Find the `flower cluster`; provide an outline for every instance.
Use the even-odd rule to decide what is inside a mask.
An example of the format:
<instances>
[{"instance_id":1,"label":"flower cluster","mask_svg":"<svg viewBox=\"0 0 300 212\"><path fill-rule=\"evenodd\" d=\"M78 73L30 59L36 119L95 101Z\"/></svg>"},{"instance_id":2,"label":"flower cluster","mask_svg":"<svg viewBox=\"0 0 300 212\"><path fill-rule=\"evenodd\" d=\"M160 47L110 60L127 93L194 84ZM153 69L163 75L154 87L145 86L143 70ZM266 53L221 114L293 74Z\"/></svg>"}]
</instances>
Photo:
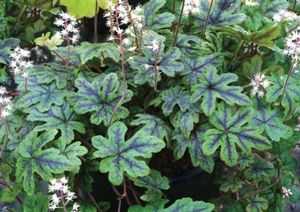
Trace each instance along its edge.
<instances>
[{"instance_id":1,"label":"flower cluster","mask_svg":"<svg viewBox=\"0 0 300 212\"><path fill-rule=\"evenodd\" d=\"M270 81L266 79L264 74L258 73L259 74L255 74L253 79L251 81L252 90L251 93L252 96L256 95L260 96L260 97L264 95L265 90L270 86Z\"/></svg>"},{"instance_id":2,"label":"flower cluster","mask_svg":"<svg viewBox=\"0 0 300 212\"><path fill-rule=\"evenodd\" d=\"M299 26L296 30L289 34L286 38L286 45L284 50L283 53L291 57L294 61L298 62L300 53L300 28Z\"/></svg>"},{"instance_id":3,"label":"flower cluster","mask_svg":"<svg viewBox=\"0 0 300 212\"><path fill-rule=\"evenodd\" d=\"M287 198L293 194L290 189L288 189L283 186L282 186L281 190L284 198Z\"/></svg>"},{"instance_id":4,"label":"flower cluster","mask_svg":"<svg viewBox=\"0 0 300 212\"><path fill-rule=\"evenodd\" d=\"M6 117L11 114L12 107L11 98L7 96L7 91L5 87L1 86L0 87L0 119L4 119Z\"/></svg>"},{"instance_id":5,"label":"flower cluster","mask_svg":"<svg viewBox=\"0 0 300 212\"><path fill-rule=\"evenodd\" d=\"M298 19L298 17L296 13L286 10L279 10L278 12L273 15L273 19L275 22L288 21L292 21Z\"/></svg>"},{"instance_id":6,"label":"flower cluster","mask_svg":"<svg viewBox=\"0 0 300 212\"><path fill-rule=\"evenodd\" d=\"M252 7L258 6L260 4L258 2L251 0L244 0L245 5Z\"/></svg>"},{"instance_id":7,"label":"flower cluster","mask_svg":"<svg viewBox=\"0 0 300 212\"><path fill-rule=\"evenodd\" d=\"M68 44L77 44L79 41L80 36L79 33L78 23L75 17L70 15L67 13L62 12L62 13L59 14L59 18L56 18L54 22L55 25L61 28L61 30L60 31L55 33L55 36L60 39L65 40L66 40Z\"/></svg>"},{"instance_id":8,"label":"flower cluster","mask_svg":"<svg viewBox=\"0 0 300 212\"><path fill-rule=\"evenodd\" d=\"M199 7L200 1L198 0L186 0L184 5L183 12L186 15L193 14L197 14L199 11Z\"/></svg>"},{"instance_id":9,"label":"flower cluster","mask_svg":"<svg viewBox=\"0 0 300 212\"><path fill-rule=\"evenodd\" d=\"M128 38L131 37L136 41L137 37L141 36L144 25L144 19L143 10L139 5L134 9L126 2L119 0L118 4L115 5L111 4L109 11L104 14L104 17L107 18L107 26L110 27L112 34L107 40L118 40L120 43L120 38L122 38L123 45L126 46L126 50L132 51L136 49L136 43L135 47L132 47L132 40ZM120 26L128 26L125 30ZM117 36L114 36L116 32Z\"/></svg>"},{"instance_id":10,"label":"flower cluster","mask_svg":"<svg viewBox=\"0 0 300 212\"><path fill-rule=\"evenodd\" d=\"M54 211L56 209L60 208L65 209L69 202L73 201L76 198L75 193L70 191L69 188L68 183L68 179L65 177L58 179L53 178L55 179L50 180L49 191L52 194L51 199L49 206L49 209ZM76 212L79 211L79 207L80 207L78 203L74 203L72 208L72 212Z\"/></svg>"},{"instance_id":11,"label":"flower cluster","mask_svg":"<svg viewBox=\"0 0 300 212\"><path fill-rule=\"evenodd\" d=\"M28 77L28 72L25 70L29 67L32 66L32 62L28 59L30 59L30 51L23 49L19 47L15 47L14 51L10 56L12 59L9 65L10 68L14 75L20 75L24 77L26 80Z\"/></svg>"}]
</instances>

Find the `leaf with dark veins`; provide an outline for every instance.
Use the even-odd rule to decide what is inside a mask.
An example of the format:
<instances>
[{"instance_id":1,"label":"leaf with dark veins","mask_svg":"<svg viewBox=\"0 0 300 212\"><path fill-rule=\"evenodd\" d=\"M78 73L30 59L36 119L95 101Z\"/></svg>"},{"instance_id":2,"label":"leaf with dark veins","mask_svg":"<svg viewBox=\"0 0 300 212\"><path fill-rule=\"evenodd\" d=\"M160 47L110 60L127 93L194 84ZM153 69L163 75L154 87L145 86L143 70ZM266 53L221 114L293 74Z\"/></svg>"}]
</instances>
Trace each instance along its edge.
<instances>
[{"instance_id":1,"label":"leaf with dark veins","mask_svg":"<svg viewBox=\"0 0 300 212\"><path fill-rule=\"evenodd\" d=\"M181 74L184 75L184 79L188 85L190 85L201 82L199 78L202 73L212 71L216 71L216 67L219 63L219 59L217 55L216 54L212 54L204 57L198 57L194 58L188 57L184 58L182 61L185 67Z\"/></svg>"},{"instance_id":2,"label":"leaf with dark veins","mask_svg":"<svg viewBox=\"0 0 300 212\"><path fill-rule=\"evenodd\" d=\"M108 172L109 181L115 185L120 185L124 178L124 171L130 177L134 178L146 176L150 173L150 169L146 163L142 158L150 158L152 154L158 152L165 147L165 143L161 140L156 137L148 135L141 133L137 133L130 139L125 142L125 135L127 128L124 123L120 122L116 122L108 128L108 139L100 135L92 137L92 144L98 150L94 153L94 157L98 158L102 158L99 168L100 172L104 173Z\"/></svg>"},{"instance_id":3,"label":"leaf with dark veins","mask_svg":"<svg viewBox=\"0 0 300 212\"><path fill-rule=\"evenodd\" d=\"M173 137L176 141L174 152L175 159L179 159L183 157L186 150L188 148L190 156L193 166L198 167L198 166L202 168L204 170L209 173L213 173L212 172L214 168L214 160L212 156L208 156L204 154L203 150L204 136L204 130L200 128L196 131L197 132L191 134L190 138L185 138L182 134L177 132Z\"/></svg>"},{"instance_id":4,"label":"leaf with dark veins","mask_svg":"<svg viewBox=\"0 0 300 212\"><path fill-rule=\"evenodd\" d=\"M264 129L270 139L276 141L280 141L281 138L286 138L290 137L292 133L292 129L287 125L286 126L280 118L282 116L280 111L275 109L273 110L269 107L265 105L260 105L255 112L252 120L250 124L254 126L260 127Z\"/></svg>"},{"instance_id":5,"label":"leaf with dark veins","mask_svg":"<svg viewBox=\"0 0 300 212\"><path fill-rule=\"evenodd\" d=\"M30 106L35 105L37 109L41 112L45 112L49 110L50 110L51 106L54 105L61 105L64 103L65 91L57 89L54 83L48 84L49 85L39 83L36 77L30 77L27 82L27 91L21 94L17 100L15 105L19 108L26 108Z\"/></svg>"},{"instance_id":6,"label":"leaf with dark veins","mask_svg":"<svg viewBox=\"0 0 300 212\"><path fill-rule=\"evenodd\" d=\"M129 124L133 126L138 126L143 125L139 130L139 132L141 132L147 135L150 135L155 136L163 140L165 137L168 141L168 135L171 130L167 124L159 118L153 115L147 114L138 114L136 115L137 119L135 119Z\"/></svg>"},{"instance_id":7,"label":"leaf with dark veins","mask_svg":"<svg viewBox=\"0 0 300 212\"><path fill-rule=\"evenodd\" d=\"M211 115L215 111L216 103L216 99L220 99L224 100L227 104L231 105L235 104L242 105L250 105L251 103L250 99L242 93L242 88L238 86L229 86L228 84L238 81L238 78L236 74L229 73L218 75L217 70L214 69L207 71L201 75L199 79L199 83L195 84L192 88L193 93L191 97L192 102L195 102L202 98L201 108L206 115Z\"/></svg>"},{"instance_id":8,"label":"leaf with dark veins","mask_svg":"<svg viewBox=\"0 0 300 212\"><path fill-rule=\"evenodd\" d=\"M50 148L43 150L43 147L55 138L56 133L57 135L57 130L52 129L45 132L38 136L38 132L34 131L30 132L22 142L19 146L18 149L20 155L17 160L16 167L16 171L17 181L23 184L24 191L30 195L34 194L35 186L35 173L39 175L42 179L48 181L52 178L52 174L60 174L71 169L72 169L72 164L66 157L61 155L58 149Z\"/></svg>"},{"instance_id":9,"label":"leaf with dark veins","mask_svg":"<svg viewBox=\"0 0 300 212\"><path fill-rule=\"evenodd\" d=\"M32 121L38 121L45 122L35 127L34 130L38 131L42 131L52 129L59 129L61 133L61 137L68 143L72 141L74 138L74 131L76 131L80 133L84 133L85 131L84 125L80 122L76 121L76 117L75 113L68 103L65 102L63 105L59 106L52 106L50 110L46 112L41 113L35 106L31 107L24 110L27 114L28 112L27 120Z\"/></svg>"},{"instance_id":10,"label":"leaf with dark veins","mask_svg":"<svg viewBox=\"0 0 300 212\"><path fill-rule=\"evenodd\" d=\"M254 126L248 124L253 117L253 111L247 108L243 109L240 109L233 114L231 108L227 105L223 103L220 103L218 109L210 118L210 122L215 128L210 129L205 132L205 141L203 145L203 149L204 153L208 155L212 155L221 146L220 155L221 159L229 166L233 166L237 164L238 155L238 151L236 145L239 147L242 152L250 152L252 148L260 150L265 150L271 148L271 144L268 139L261 135L263 129Z\"/></svg>"},{"instance_id":11,"label":"leaf with dark veins","mask_svg":"<svg viewBox=\"0 0 300 212\"><path fill-rule=\"evenodd\" d=\"M100 78L98 76L91 81L82 75L81 75L76 79L75 84L78 89L77 92L70 95L70 99L74 104L74 109L76 113L80 114L91 113L90 119L91 123L99 125L103 122L108 127L114 109L115 109L122 95L122 86L120 86L119 79L115 73L112 73ZM113 121L118 120L124 118L128 116L129 112L124 106L120 106L116 112L113 117ZM124 103L128 102L131 99L132 93L129 89L123 102Z\"/></svg>"}]
</instances>

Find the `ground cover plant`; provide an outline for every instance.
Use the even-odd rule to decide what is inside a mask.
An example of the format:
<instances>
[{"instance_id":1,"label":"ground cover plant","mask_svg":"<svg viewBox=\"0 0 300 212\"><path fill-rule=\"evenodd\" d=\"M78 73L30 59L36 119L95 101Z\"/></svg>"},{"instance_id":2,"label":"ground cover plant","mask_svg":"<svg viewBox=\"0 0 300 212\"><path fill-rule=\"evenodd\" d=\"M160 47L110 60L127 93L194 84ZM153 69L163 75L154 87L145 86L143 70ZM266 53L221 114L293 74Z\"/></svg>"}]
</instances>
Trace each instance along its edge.
<instances>
[{"instance_id":1,"label":"ground cover plant","mask_svg":"<svg viewBox=\"0 0 300 212\"><path fill-rule=\"evenodd\" d=\"M287 202L297 203L300 198L299 176L297 176L297 161L293 154L300 141L300 74L299 70L300 48L300 4L295 0L151 0L147 1L105 0L5 0L0 3L0 201L2 211L181 211L236 211L240 212L285 211Z\"/></svg>"}]
</instances>

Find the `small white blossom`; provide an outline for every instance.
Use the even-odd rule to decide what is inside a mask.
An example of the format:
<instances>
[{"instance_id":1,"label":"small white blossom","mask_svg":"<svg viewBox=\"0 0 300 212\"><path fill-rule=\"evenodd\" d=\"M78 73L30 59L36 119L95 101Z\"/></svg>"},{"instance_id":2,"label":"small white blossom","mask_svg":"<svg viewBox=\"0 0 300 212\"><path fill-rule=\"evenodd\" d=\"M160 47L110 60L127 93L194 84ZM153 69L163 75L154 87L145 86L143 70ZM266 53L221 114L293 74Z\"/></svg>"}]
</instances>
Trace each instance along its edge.
<instances>
[{"instance_id":1,"label":"small white blossom","mask_svg":"<svg viewBox=\"0 0 300 212\"><path fill-rule=\"evenodd\" d=\"M284 198L287 198L291 196L292 194L291 190L286 188L283 186L282 186L281 190Z\"/></svg>"},{"instance_id":2,"label":"small white blossom","mask_svg":"<svg viewBox=\"0 0 300 212\"><path fill-rule=\"evenodd\" d=\"M60 13L58 18L55 19L54 24L59 27L60 27L60 31L55 33L55 35L59 38L66 40L66 41L71 43L74 44L78 43L80 37L79 33L78 24L79 23L74 16L72 16L66 13L62 12L63 13Z\"/></svg>"},{"instance_id":3,"label":"small white blossom","mask_svg":"<svg viewBox=\"0 0 300 212\"><path fill-rule=\"evenodd\" d=\"M50 184L48 189L51 194L50 202L49 204L49 208L50 210L54 210L58 208L65 208L68 204L76 199L76 197L75 193L69 190L68 181L68 180L64 175L63 177L59 179L55 179L55 178L50 180ZM72 211L76 212L79 208L79 204L74 202Z\"/></svg>"},{"instance_id":4,"label":"small white blossom","mask_svg":"<svg viewBox=\"0 0 300 212\"><path fill-rule=\"evenodd\" d=\"M273 20L276 22L287 21L291 21L295 20L299 18L296 13L286 10L279 10L278 12L273 15Z\"/></svg>"},{"instance_id":5,"label":"small white blossom","mask_svg":"<svg viewBox=\"0 0 300 212\"><path fill-rule=\"evenodd\" d=\"M11 114L13 108L12 105L11 98L7 96L8 93L5 87L1 86L0 87L0 119L4 119Z\"/></svg>"},{"instance_id":6,"label":"small white blossom","mask_svg":"<svg viewBox=\"0 0 300 212\"><path fill-rule=\"evenodd\" d=\"M294 60L297 61L299 60L300 50L300 27L298 27L298 28L286 37L286 43L285 48L283 52L285 54L289 56Z\"/></svg>"},{"instance_id":7,"label":"small white blossom","mask_svg":"<svg viewBox=\"0 0 300 212\"><path fill-rule=\"evenodd\" d=\"M251 0L244 0L245 5L252 7L258 6L260 4L258 2Z\"/></svg>"},{"instance_id":8,"label":"small white blossom","mask_svg":"<svg viewBox=\"0 0 300 212\"><path fill-rule=\"evenodd\" d=\"M262 97L263 96L265 91L270 85L271 84L269 80L265 79L265 75L260 73L256 74L255 73L253 80L252 78L250 85L251 83L252 88L251 93L252 96L257 95L260 97Z\"/></svg>"},{"instance_id":9,"label":"small white blossom","mask_svg":"<svg viewBox=\"0 0 300 212\"><path fill-rule=\"evenodd\" d=\"M12 73L15 75L23 75L24 79L28 77L28 72L27 74L26 69L32 66L32 64L30 60L29 62L30 56L30 51L23 49L19 47L15 47L14 51L10 56L12 59L9 65L10 68Z\"/></svg>"},{"instance_id":10,"label":"small white blossom","mask_svg":"<svg viewBox=\"0 0 300 212\"><path fill-rule=\"evenodd\" d=\"M149 49L150 47L153 52L157 52L160 48L160 44L159 41L155 40L154 40L151 42L152 44L153 45L149 46Z\"/></svg>"},{"instance_id":11,"label":"small white blossom","mask_svg":"<svg viewBox=\"0 0 300 212\"><path fill-rule=\"evenodd\" d=\"M72 212L76 212L80 210L79 209L80 205L78 203L74 203L72 210Z\"/></svg>"},{"instance_id":12,"label":"small white blossom","mask_svg":"<svg viewBox=\"0 0 300 212\"><path fill-rule=\"evenodd\" d=\"M200 12L199 6L200 2L199 0L186 0L184 5L183 12L186 15L192 14L196 14Z\"/></svg>"}]
</instances>

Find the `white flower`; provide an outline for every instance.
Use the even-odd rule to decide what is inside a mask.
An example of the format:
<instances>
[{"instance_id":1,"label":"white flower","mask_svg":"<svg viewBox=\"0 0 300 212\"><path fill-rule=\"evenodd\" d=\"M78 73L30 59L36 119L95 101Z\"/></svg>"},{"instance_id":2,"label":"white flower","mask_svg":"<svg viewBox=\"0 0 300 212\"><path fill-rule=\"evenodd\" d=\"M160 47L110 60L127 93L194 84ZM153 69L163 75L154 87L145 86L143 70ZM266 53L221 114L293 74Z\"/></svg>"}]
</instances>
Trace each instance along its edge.
<instances>
[{"instance_id":1,"label":"white flower","mask_svg":"<svg viewBox=\"0 0 300 212\"><path fill-rule=\"evenodd\" d=\"M282 186L281 190L282 190L283 197L286 198L287 198L293 194L290 189L288 189L283 186Z\"/></svg>"},{"instance_id":2,"label":"white flower","mask_svg":"<svg viewBox=\"0 0 300 212\"><path fill-rule=\"evenodd\" d=\"M59 14L59 18L56 18L54 22L55 25L61 28L60 31L55 33L57 37L71 42L73 44L79 43L78 42L80 37L79 32L79 30L77 26L79 22L77 21L75 17L63 12Z\"/></svg>"},{"instance_id":3,"label":"white flower","mask_svg":"<svg viewBox=\"0 0 300 212\"><path fill-rule=\"evenodd\" d=\"M67 207L67 204L75 199L76 197L75 193L70 191L69 188L68 183L68 179L64 176L59 179L50 179L49 192L53 194L52 195L50 199L49 208L51 210L53 210L57 208L62 208ZM76 204L75 209L76 210L71 210L74 211L78 211L79 206L78 204L78 208Z\"/></svg>"},{"instance_id":4,"label":"white flower","mask_svg":"<svg viewBox=\"0 0 300 212\"><path fill-rule=\"evenodd\" d=\"M14 51L10 56L12 59L9 65L10 68L14 75L23 75L24 79L25 78L29 77L25 70L30 67L32 66L32 64L29 60L30 56L30 51L23 49L19 48L21 47L16 47L14 50Z\"/></svg>"},{"instance_id":5,"label":"white flower","mask_svg":"<svg viewBox=\"0 0 300 212\"><path fill-rule=\"evenodd\" d=\"M251 0L244 0L245 5L252 7L258 6L260 4L258 2Z\"/></svg>"},{"instance_id":6,"label":"white flower","mask_svg":"<svg viewBox=\"0 0 300 212\"><path fill-rule=\"evenodd\" d=\"M192 14L196 14L200 12L199 6L200 2L199 0L186 0L184 6L183 14L184 13L186 15Z\"/></svg>"},{"instance_id":7,"label":"white flower","mask_svg":"<svg viewBox=\"0 0 300 212\"><path fill-rule=\"evenodd\" d=\"M295 20L299 18L296 13L286 10L279 10L278 12L273 15L273 20L276 22L287 21L291 21Z\"/></svg>"},{"instance_id":8,"label":"white flower","mask_svg":"<svg viewBox=\"0 0 300 212\"><path fill-rule=\"evenodd\" d=\"M72 212L76 212L80 210L79 209L80 205L78 203L74 203L72 210Z\"/></svg>"},{"instance_id":9,"label":"white flower","mask_svg":"<svg viewBox=\"0 0 300 212\"><path fill-rule=\"evenodd\" d=\"M7 89L5 87L1 86L0 87L0 95L8 94L7 93Z\"/></svg>"},{"instance_id":10,"label":"white flower","mask_svg":"<svg viewBox=\"0 0 300 212\"><path fill-rule=\"evenodd\" d=\"M54 194L51 196L51 200L53 203L54 204L58 205L60 202L60 198L56 195L58 194Z\"/></svg>"},{"instance_id":11,"label":"white flower","mask_svg":"<svg viewBox=\"0 0 300 212\"><path fill-rule=\"evenodd\" d=\"M158 51L160 47L160 45L159 41L155 40L152 41L152 46L149 47L152 49L153 53L154 52Z\"/></svg>"},{"instance_id":12,"label":"white flower","mask_svg":"<svg viewBox=\"0 0 300 212\"><path fill-rule=\"evenodd\" d=\"M285 54L291 57L292 57L293 60L297 61L299 60L300 50L300 27L298 27L298 28L286 37L286 43L285 48L283 52Z\"/></svg>"},{"instance_id":13,"label":"white flower","mask_svg":"<svg viewBox=\"0 0 300 212\"><path fill-rule=\"evenodd\" d=\"M265 79L265 75L260 73L256 74L255 73L253 80L252 78L250 85L251 83L252 88L251 93L252 96L257 95L260 97L262 97L263 96L265 91L270 85L271 84L269 80Z\"/></svg>"},{"instance_id":14,"label":"white flower","mask_svg":"<svg viewBox=\"0 0 300 212\"><path fill-rule=\"evenodd\" d=\"M76 198L76 197L74 192L70 192L70 191L66 193L66 199L67 201L71 201Z\"/></svg>"}]
</instances>

